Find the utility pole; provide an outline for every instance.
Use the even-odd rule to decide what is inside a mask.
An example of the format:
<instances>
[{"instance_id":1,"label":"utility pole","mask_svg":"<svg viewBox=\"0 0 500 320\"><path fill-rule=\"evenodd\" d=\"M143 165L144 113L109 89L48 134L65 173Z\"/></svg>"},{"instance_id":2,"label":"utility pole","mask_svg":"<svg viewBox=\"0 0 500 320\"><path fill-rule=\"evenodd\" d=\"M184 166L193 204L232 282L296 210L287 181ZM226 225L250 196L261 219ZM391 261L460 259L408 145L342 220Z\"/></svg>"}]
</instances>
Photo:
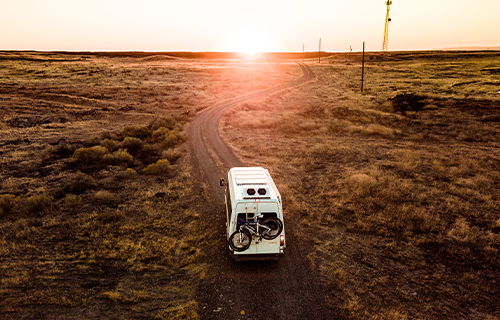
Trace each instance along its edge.
<instances>
[{"instance_id":1,"label":"utility pole","mask_svg":"<svg viewBox=\"0 0 500 320\"><path fill-rule=\"evenodd\" d=\"M320 64L321 52L321 37L319 40L319 62Z\"/></svg>"},{"instance_id":2,"label":"utility pole","mask_svg":"<svg viewBox=\"0 0 500 320\"><path fill-rule=\"evenodd\" d=\"M387 7L386 17L385 21L384 34L382 48L382 52L386 52L388 49L388 35L389 23L391 20L389 13L390 13L390 5L392 5L392 0L387 0L385 3Z\"/></svg>"},{"instance_id":3,"label":"utility pole","mask_svg":"<svg viewBox=\"0 0 500 320\"><path fill-rule=\"evenodd\" d=\"M365 54L365 43L363 40L363 46L362 63L362 71L361 88L361 92L363 92L364 75L364 70Z\"/></svg>"}]
</instances>

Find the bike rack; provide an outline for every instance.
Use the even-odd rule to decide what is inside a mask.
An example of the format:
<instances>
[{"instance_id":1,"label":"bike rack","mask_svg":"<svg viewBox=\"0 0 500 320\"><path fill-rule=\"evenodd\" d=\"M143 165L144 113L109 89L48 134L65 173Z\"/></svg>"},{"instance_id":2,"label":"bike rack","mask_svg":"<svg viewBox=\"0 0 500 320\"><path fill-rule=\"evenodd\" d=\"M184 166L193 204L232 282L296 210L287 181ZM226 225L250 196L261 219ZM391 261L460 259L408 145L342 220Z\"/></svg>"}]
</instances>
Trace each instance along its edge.
<instances>
[{"instance_id":1,"label":"bike rack","mask_svg":"<svg viewBox=\"0 0 500 320\"><path fill-rule=\"evenodd\" d=\"M249 212L248 204L245 205L245 218L248 223L249 219L254 219L252 220L256 223L258 218L257 213L258 215L258 202L255 207L251 208L252 210L253 208L254 212ZM253 214L253 217L249 217L249 214Z\"/></svg>"}]
</instances>

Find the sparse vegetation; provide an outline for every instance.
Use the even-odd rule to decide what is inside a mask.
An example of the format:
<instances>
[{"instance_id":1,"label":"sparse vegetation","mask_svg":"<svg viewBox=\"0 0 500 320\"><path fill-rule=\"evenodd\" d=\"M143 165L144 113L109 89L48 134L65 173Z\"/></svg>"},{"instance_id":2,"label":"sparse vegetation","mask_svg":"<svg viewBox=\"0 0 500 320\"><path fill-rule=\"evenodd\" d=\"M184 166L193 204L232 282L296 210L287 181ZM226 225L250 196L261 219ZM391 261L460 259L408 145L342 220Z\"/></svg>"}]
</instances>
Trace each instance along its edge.
<instances>
[{"instance_id":1,"label":"sparse vegetation","mask_svg":"<svg viewBox=\"0 0 500 320\"><path fill-rule=\"evenodd\" d=\"M75 317L90 306L98 317L109 318L118 317L181 318L196 319L198 310L194 300L196 288L206 269L202 257L204 230L201 220L195 219L197 196L191 192L191 179L183 159L187 149L180 146L186 141L183 126L192 110L200 107L199 100L191 100L187 94L191 89L175 85L180 81L187 83L198 71L189 71L192 66L189 62L169 80L164 71L171 67L144 64L138 69L123 61L84 57L46 64L36 60L16 60L17 53L0 53L5 59L0 60L0 88L3 95L0 149L2 156L0 162L0 280L0 318L38 318L48 309ZM138 79L151 76L161 78L162 85ZM193 213L183 216L184 207L193 207ZM214 98L207 89L206 101ZM183 104L183 110L176 109L179 103ZM154 195L169 195L162 198Z\"/></svg>"},{"instance_id":2,"label":"sparse vegetation","mask_svg":"<svg viewBox=\"0 0 500 320\"><path fill-rule=\"evenodd\" d=\"M0 210L0 293L0 318L45 318L47 312L65 317L88 318L87 309L99 318L116 318L199 319L198 286L210 268L205 263L203 248L208 244L207 229L199 211L200 196L192 190L193 180L186 159L184 124L198 112L218 101L253 90L266 88L270 83L260 81L271 78L274 85L296 78L295 66L282 65L262 71L248 65L221 66L220 61L200 60L143 60L143 56L129 57L76 54L22 52L0 52L0 88L2 95L0 130Z\"/></svg>"},{"instance_id":3,"label":"sparse vegetation","mask_svg":"<svg viewBox=\"0 0 500 320\"><path fill-rule=\"evenodd\" d=\"M493 120L500 112L500 97L497 89L487 90L481 84L493 81L490 74L481 70L500 61L498 53L487 55L453 55L453 62L447 59L448 54L404 54L369 62L365 94L359 93L359 69L356 63L346 65L340 56L330 58L330 62L312 66L319 79L301 89L277 95L231 111L226 115L223 135L245 164L268 167L283 194L287 224L300 221L292 228L315 244L305 250L314 268L319 270L331 295L332 307L341 304L345 316L354 319L443 319L496 317L500 315L497 286L500 240L497 224L500 195L497 181L500 157L497 138L500 133L499 121L484 121L485 117ZM460 78L464 75L471 78L466 81Z\"/></svg>"},{"instance_id":4,"label":"sparse vegetation","mask_svg":"<svg viewBox=\"0 0 500 320\"><path fill-rule=\"evenodd\" d=\"M245 164L268 167L283 196L287 231L297 233L300 245L329 293L328 301L350 319L495 319L499 317L498 269L500 244L499 127L498 63L499 53L394 53L368 58L365 93L360 95L358 55L335 55L317 65L310 63L318 79L293 90L286 90L261 101L247 102L228 113L222 125L223 135ZM205 247L219 241L222 229L213 232L213 220L203 217L204 198L192 189L201 183L192 179L186 155L184 126L197 112L225 99L299 78L301 72L294 62L244 63L231 61L144 59L140 55L114 58L99 55L21 52L2 52L0 62L0 87L2 94L0 133L0 318L37 318L56 314L63 317L198 319L201 313L217 316L213 310L200 310L198 290L202 279L211 275L213 257L204 257Z\"/></svg>"}]
</instances>

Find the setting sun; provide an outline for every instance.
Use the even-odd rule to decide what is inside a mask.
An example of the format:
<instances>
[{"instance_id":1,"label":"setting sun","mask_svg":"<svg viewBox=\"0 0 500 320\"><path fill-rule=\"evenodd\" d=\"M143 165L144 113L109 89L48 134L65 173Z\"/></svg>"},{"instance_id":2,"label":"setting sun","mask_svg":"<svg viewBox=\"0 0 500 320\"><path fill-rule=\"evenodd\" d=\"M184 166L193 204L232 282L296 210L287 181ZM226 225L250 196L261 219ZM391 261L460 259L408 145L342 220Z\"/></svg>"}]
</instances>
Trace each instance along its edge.
<instances>
[{"instance_id":1,"label":"setting sun","mask_svg":"<svg viewBox=\"0 0 500 320\"><path fill-rule=\"evenodd\" d=\"M234 52L238 52L243 53L247 55L252 56L260 52L268 52L279 51L280 48L274 42L264 31L256 27L250 26L248 27L244 27L238 30L229 36L229 38L222 51Z\"/></svg>"}]
</instances>

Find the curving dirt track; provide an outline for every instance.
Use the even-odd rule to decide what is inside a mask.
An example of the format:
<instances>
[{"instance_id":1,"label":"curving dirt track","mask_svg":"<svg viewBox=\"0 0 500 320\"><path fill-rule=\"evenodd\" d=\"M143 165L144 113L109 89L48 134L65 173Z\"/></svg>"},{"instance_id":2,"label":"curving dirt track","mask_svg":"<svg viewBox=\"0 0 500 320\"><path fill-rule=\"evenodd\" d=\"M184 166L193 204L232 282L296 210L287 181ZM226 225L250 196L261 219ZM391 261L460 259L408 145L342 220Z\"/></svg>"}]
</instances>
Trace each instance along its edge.
<instances>
[{"instance_id":1,"label":"curving dirt track","mask_svg":"<svg viewBox=\"0 0 500 320\"><path fill-rule=\"evenodd\" d=\"M298 80L279 86L249 93L217 104L199 114L188 128L190 146L197 177L205 189L206 194L210 200L205 207L204 218L208 224L214 227L213 240L214 245L207 254L212 269L203 286L198 293L201 318L206 319L341 319L340 311L327 305L324 297L326 290L310 267L306 256L308 252L303 248L312 247L301 239L295 221L285 216L285 222L287 230L287 246L284 257L277 261L236 263L229 257L225 232L224 190L219 185L219 179L224 176L231 167L244 165L225 144L219 135L218 124L223 114L229 109L240 103L271 95L281 90L297 86L315 78L313 73L306 64L298 63L304 75Z\"/></svg>"}]
</instances>

